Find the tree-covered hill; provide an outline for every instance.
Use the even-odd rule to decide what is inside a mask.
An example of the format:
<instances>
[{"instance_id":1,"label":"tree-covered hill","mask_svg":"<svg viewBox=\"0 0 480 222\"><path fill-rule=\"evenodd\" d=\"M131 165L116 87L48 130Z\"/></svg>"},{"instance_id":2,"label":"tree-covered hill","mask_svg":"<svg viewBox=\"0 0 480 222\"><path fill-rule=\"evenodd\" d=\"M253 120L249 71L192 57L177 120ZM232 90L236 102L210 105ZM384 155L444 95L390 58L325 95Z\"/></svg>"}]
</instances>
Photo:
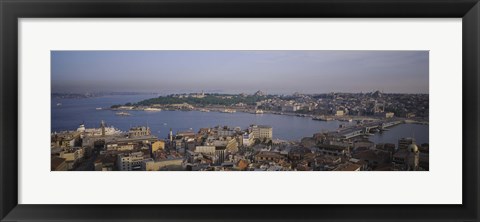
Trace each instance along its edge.
<instances>
[{"instance_id":1,"label":"tree-covered hill","mask_svg":"<svg viewBox=\"0 0 480 222\"><path fill-rule=\"evenodd\" d=\"M178 104L187 103L191 105L201 106L214 105L223 105L228 106L240 103L243 103L249 105L255 105L256 102L271 98L271 96L253 95L242 95L220 94L206 94L203 98L199 98L194 96L188 95L184 96L174 95L162 96L155 98L147 99L130 105L139 106L148 106L156 104L165 105L174 104Z\"/></svg>"}]
</instances>

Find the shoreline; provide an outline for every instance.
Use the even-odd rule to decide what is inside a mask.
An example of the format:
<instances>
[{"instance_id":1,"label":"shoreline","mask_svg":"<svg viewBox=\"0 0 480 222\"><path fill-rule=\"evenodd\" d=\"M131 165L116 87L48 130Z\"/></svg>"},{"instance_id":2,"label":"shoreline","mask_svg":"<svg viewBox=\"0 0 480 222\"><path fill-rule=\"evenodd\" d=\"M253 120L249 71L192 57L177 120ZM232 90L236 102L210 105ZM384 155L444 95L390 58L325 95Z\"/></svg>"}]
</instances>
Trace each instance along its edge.
<instances>
[{"instance_id":1,"label":"shoreline","mask_svg":"<svg viewBox=\"0 0 480 222\"><path fill-rule=\"evenodd\" d=\"M325 115L320 115L297 113L277 111L265 110L261 110L262 113L257 113L255 109L249 108L240 108L242 107L229 108L217 106L201 107L196 107L192 106L188 109L176 108L168 108L156 106L141 106L143 107L125 108L102 108L99 110L106 110L122 112L129 111L139 112L140 111L153 113L157 112L168 111L181 111L186 112L190 111L205 112L232 113L231 114L238 112L247 113L255 115L269 114L276 115L292 116L301 117L311 118L312 120L323 121L338 121L342 122L363 121L376 121L387 120L388 118L376 116L351 116L347 115L343 116ZM412 124L429 125L428 120L420 119L409 119L401 117L394 117L391 119L399 120L407 124ZM145 109L153 109L158 109L153 111ZM314 119L320 117L323 119Z\"/></svg>"}]
</instances>

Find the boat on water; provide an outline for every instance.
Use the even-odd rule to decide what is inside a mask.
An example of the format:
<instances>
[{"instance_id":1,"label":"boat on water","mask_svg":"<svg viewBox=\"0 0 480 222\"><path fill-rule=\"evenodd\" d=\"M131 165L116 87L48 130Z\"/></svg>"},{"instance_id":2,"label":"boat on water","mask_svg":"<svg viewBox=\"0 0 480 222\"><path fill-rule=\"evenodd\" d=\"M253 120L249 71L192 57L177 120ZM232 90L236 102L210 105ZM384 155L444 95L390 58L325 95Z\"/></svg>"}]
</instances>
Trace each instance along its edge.
<instances>
[{"instance_id":1,"label":"boat on water","mask_svg":"<svg viewBox=\"0 0 480 222\"><path fill-rule=\"evenodd\" d=\"M148 107L149 108L145 108L144 111L151 112L157 112L162 110L160 108L156 108Z\"/></svg>"},{"instance_id":2,"label":"boat on water","mask_svg":"<svg viewBox=\"0 0 480 222\"><path fill-rule=\"evenodd\" d=\"M86 134L84 135L93 136L100 136L103 134L108 136L111 135L120 135L124 133L120 130L115 128L112 126L105 126L97 128L86 128L84 124L82 124L77 128L77 132L83 132Z\"/></svg>"},{"instance_id":3,"label":"boat on water","mask_svg":"<svg viewBox=\"0 0 480 222\"><path fill-rule=\"evenodd\" d=\"M206 109L201 109L198 111L205 112L210 112L210 110Z\"/></svg>"},{"instance_id":4,"label":"boat on water","mask_svg":"<svg viewBox=\"0 0 480 222\"><path fill-rule=\"evenodd\" d=\"M117 116L131 116L131 114L127 112L119 112L115 113Z\"/></svg>"},{"instance_id":5,"label":"boat on water","mask_svg":"<svg viewBox=\"0 0 480 222\"><path fill-rule=\"evenodd\" d=\"M102 110L102 108L101 107L97 107L96 110Z\"/></svg>"},{"instance_id":6,"label":"boat on water","mask_svg":"<svg viewBox=\"0 0 480 222\"><path fill-rule=\"evenodd\" d=\"M312 120L325 121L330 121L334 119L330 117L320 116L316 116L318 117L313 117Z\"/></svg>"},{"instance_id":7,"label":"boat on water","mask_svg":"<svg viewBox=\"0 0 480 222\"><path fill-rule=\"evenodd\" d=\"M62 105L62 103L58 103L55 105L60 106Z\"/></svg>"},{"instance_id":8,"label":"boat on water","mask_svg":"<svg viewBox=\"0 0 480 222\"><path fill-rule=\"evenodd\" d=\"M263 110L257 109L256 111L255 109L255 114L262 114L265 112Z\"/></svg>"},{"instance_id":9,"label":"boat on water","mask_svg":"<svg viewBox=\"0 0 480 222\"><path fill-rule=\"evenodd\" d=\"M225 109L220 111L223 113L234 113L237 111L233 109Z\"/></svg>"}]
</instances>

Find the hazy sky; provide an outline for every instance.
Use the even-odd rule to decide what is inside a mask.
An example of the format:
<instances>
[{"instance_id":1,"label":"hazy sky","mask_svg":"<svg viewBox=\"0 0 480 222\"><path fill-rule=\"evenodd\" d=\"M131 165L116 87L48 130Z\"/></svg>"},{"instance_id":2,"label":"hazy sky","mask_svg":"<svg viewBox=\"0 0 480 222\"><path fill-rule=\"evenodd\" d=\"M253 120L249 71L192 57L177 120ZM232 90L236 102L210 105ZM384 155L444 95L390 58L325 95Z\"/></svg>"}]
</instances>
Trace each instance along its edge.
<instances>
[{"instance_id":1,"label":"hazy sky","mask_svg":"<svg viewBox=\"0 0 480 222\"><path fill-rule=\"evenodd\" d=\"M237 51L230 51L51 51L52 92L152 92L169 93L192 92L197 91L235 93L243 92L250 93L261 90L271 93L284 93L289 94L294 92L309 93L342 92L368 92L377 90L399 93L429 93L429 51Z\"/></svg>"}]
</instances>

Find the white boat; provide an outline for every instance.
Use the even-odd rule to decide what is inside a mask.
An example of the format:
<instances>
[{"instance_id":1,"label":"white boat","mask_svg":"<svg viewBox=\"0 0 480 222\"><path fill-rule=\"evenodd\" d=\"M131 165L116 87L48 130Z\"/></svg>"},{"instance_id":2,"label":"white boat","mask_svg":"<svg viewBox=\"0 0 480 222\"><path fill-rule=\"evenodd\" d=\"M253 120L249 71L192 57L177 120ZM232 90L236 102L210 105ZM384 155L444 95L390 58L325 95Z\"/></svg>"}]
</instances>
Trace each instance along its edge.
<instances>
[{"instance_id":1,"label":"white boat","mask_svg":"<svg viewBox=\"0 0 480 222\"><path fill-rule=\"evenodd\" d=\"M200 109L201 112L210 112L210 110L206 109Z\"/></svg>"},{"instance_id":2,"label":"white boat","mask_svg":"<svg viewBox=\"0 0 480 222\"><path fill-rule=\"evenodd\" d=\"M91 136L98 136L102 135L102 128L86 128L88 129L84 129L85 134ZM120 135L124 133L120 130L113 127L106 127L104 128L105 132L105 135Z\"/></svg>"},{"instance_id":3,"label":"white boat","mask_svg":"<svg viewBox=\"0 0 480 222\"><path fill-rule=\"evenodd\" d=\"M96 110L102 110L102 108L101 107L97 107Z\"/></svg>"},{"instance_id":4,"label":"white boat","mask_svg":"<svg viewBox=\"0 0 480 222\"><path fill-rule=\"evenodd\" d=\"M237 111L233 109L225 109L220 112L227 113L234 113Z\"/></svg>"},{"instance_id":5,"label":"white boat","mask_svg":"<svg viewBox=\"0 0 480 222\"><path fill-rule=\"evenodd\" d=\"M60 106L62 105L62 103L58 103L55 105Z\"/></svg>"},{"instance_id":6,"label":"white boat","mask_svg":"<svg viewBox=\"0 0 480 222\"><path fill-rule=\"evenodd\" d=\"M129 116L132 114L125 112L119 112L115 113L117 116Z\"/></svg>"},{"instance_id":7,"label":"white boat","mask_svg":"<svg viewBox=\"0 0 480 222\"><path fill-rule=\"evenodd\" d=\"M264 113L263 110L257 110L256 109L255 114L263 114Z\"/></svg>"},{"instance_id":8,"label":"white boat","mask_svg":"<svg viewBox=\"0 0 480 222\"><path fill-rule=\"evenodd\" d=\"M150 108L145 108L144 111L151 112L157 112L162 110L160 108L156 108L148 107Z\"/></svg>"}]
</instances>

